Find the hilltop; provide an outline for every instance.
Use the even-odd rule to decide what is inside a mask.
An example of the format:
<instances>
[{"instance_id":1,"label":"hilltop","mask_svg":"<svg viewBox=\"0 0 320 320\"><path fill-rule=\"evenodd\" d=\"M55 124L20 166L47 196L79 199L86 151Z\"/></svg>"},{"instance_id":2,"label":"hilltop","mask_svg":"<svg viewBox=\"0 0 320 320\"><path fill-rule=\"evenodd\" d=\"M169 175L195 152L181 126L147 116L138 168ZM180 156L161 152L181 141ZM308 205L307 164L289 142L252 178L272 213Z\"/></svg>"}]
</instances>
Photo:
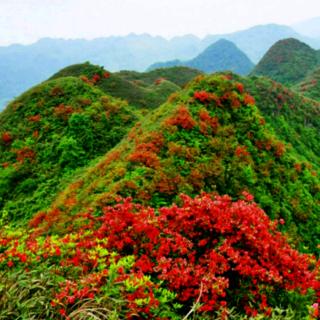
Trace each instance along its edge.
<instances>
[{"instance_id":1,"label":"hilltop","mask_svg":"<svg viewBox=\"0 0 320 320\"><path fill-rule=\"evenodd\" d=\"M139 108L152 109L157 107L164 103L171 94L177 91L194 77L202 73L198 70L184 67L165 68L142 73L131 71L124 71L112 73L99 66L90 64L86 63L73 65L65 68L53 75L50 79L55 79L68 76L81 77L88 80L98 76L99 78L97 85L102 91L113 96L126 100L132 105Z\"/></svg>"},{"instance_id":2,"label":"hilltop","mask_svg":"<svg viewBox=\"0 0 320 320\"><path fill-rule=\"evenodd\" d=\"M319 64L319 53L304 43L294 38L288 38L290 39L281 40L274 44L268 51L254 69L252 73L254 75L260 75L267 76L274 80L287 85L292 85L302 81L304 77L306 77L308 73L314 70Z\"/></svg>"},{"instance_id":3,"label":"hilltop","mask_svg":"<svg viewBox=\"0 0 320 320\"><path fill-rule=\"evenodd\" d=\"M185 66L193 68L198 69L204 72L209 73L228 70L244 75L249 73L254 66L247 56L231 42L225 39L221 39L211 45L207 48L201 53L193 59L187 61L183 61L177 60L165 62L156 63L149 67L149 70L162 67L177 66Z\"/></svg>"},{"instance_id":4,"label":"hilltop","mask_svg":"<svg viewBox=\"0 0 320 320\"><path fill-rule=\"evenodd\" d=\"M104 154L118 143L137 119L137 115L124 101L118 100L107 95L96 86L74 77L66 77L45 82L31 89L12 102L0 115L0 151L1 155L0 176L0 210L8 213L8 220L23 221L48 205L53 197L79 169L88 165L90 161L99 156Z\"/></svg>"}]
</instances>

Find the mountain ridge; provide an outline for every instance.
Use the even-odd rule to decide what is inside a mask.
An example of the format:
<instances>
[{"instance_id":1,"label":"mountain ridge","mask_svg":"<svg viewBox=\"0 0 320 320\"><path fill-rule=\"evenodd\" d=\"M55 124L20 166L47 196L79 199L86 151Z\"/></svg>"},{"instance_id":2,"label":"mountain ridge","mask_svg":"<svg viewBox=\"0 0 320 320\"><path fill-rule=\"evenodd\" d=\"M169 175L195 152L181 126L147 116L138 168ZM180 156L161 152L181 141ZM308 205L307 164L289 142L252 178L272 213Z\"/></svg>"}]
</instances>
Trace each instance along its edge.
<instances>
[{"instance_id":1,"label":"mountain ridge","mask_svg":"<svg viewBox=\"0 0 320 320\"><path fill-rule=\"evenodd\" d=\"M193 36L177 37L168 40L158 36L134 35L128 37L116 36L91 40L81 40L77 39L65 40L45 39L30 45L13 45L0 48L0 69L1 73L0 84L0 101L7 102L30 87L46 79L62 68L75 63L82 63L89 60L94 64L102 65L107 69L113 71L124 69L130 69L141 71L157 61L165 61L175 59L190 59L198 54L212 43L223 37L233 41L241 50L245 52L255 64L273 43L281 39L291 36L297 36L296 32L292 29L278 25L266 25L251 28L225 35L214 35L201 39ZM314 48L320 48L320 41L305 38L301 39L309 43L313 42Z\"/></svg>"}]
</instances>

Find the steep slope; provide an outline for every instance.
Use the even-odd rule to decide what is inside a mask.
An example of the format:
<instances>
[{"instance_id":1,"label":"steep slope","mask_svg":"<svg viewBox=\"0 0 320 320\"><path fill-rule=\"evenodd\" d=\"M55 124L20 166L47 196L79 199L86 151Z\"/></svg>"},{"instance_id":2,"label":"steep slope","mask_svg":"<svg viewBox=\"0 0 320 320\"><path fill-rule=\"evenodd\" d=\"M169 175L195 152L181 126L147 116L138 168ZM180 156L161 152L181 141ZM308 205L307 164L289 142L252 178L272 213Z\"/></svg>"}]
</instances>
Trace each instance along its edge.
<instances>
[{"instance_id":1,"label":"steep slope","mask_svg":"<svg viewBox=\"0 0 320 320\"><path fill-rule=\"evenodd\" d=\"M291 245L316 253L319 248L319 198L320 186L317 174L295 149L278 140L255 105L255 101L240 81L246 80L231 74L217 74L206 77L200 75L187 87L134 126L127 136L104 156L89 164L88 169L70 173L74 178L71 184L57 197L49 210L37 212L26 226L7 225L3 215L0 220L0 318L5 320L18 319L87 319L91 318L130 319L186 319L190 315L196 319L247 319L251 318L296 319L316 318L319 311L319 264L314 255L300 254ZM41 120L48 119L44 130L35 137L50 136L51 160L60 134L50 135L52 129L60 130L65 137L76 139L84 147L91 146L90 139L83 143L83 139L90 137L90 124L79 119L94 117L92 125L98 125L105 114L111 120L116 109L117 116L126 113L120 124L124 127L130 126L130 115L121 108L118 101L106 96L100 97L101 91L73 77L65 77L47 82L27 93L28 101L4 112L8 120L18 114L24 119L42 125ZM97 98L94 103L77 106L77 112L70 114L71 107L53 107L68 89L77 85L77 92L91 99ZM259 79L247 80L250 90L268 87ZM11 133L3 132L2 139L5 148L14 144ZM25 122L17 121L16 134L24 138ZM67 127L66 132L52 115L52 110ZM273 220L255 202L249 191L253 192L256 199ZM41 103L35 103L40 92L43 99ZM289 232L289 241L279 230ZM45 99L44 88L48 91L51 98ZM69 144L66 155L74 154ZM35 169L42 169L29 157ZM256 104L263 104L264 110L268 103L262 100ZM103 127L103 134L109 133L110 128ZM22 112L28 106L33 113ZM56 86L63 84L64 93ZM166 208L162 205L175 203ZM118 196L133 196L124 199Z\"/></svg>"},{"instance_id":2,"label":"steep slope","mask_svg":"<svg viewBox=\"0 0 320 320\"><path fill-rule=\"evenodd\" d=\"M0 177L0 210L8 213L9 219L18 220L24 220L45 207L60 188L78 169L85 166L93 159L103 154L118 143L127 132L137 118L134 113L124 102L107 96L101 90L74 77L68 77L46 82L28 91L11 103L0 115L0 152L1 156Z\"/></svg>"},{"instance_id":3,"label":"steep slope","mask_svg":"<svg viewBox=\"0 0 320 320\"><path fill-rule=\"evenodd\" d=\"M316 222L319 216L319 181L316 168L313 169L293 147L276 138L257 109L253 98L245 92L242 84L223 74L197 78L179 95L151 113L141 124L137 124L126 139L58 196L48 214L48 218L59 209L64 226L70 223L70 213L90 207L100 207L113 202L117 195L134 197L135 201L153 205L157 207L178 201L177 194L184 193L194 196L203 191L229 194L237 199L244 189L253 193L257 202L265 209L272 218L282 218L287 222L283 228L291 233L296 244L300 243L301 248L315 249L318 243L320 230ZM66 206L71 201L73 206Z\"/></svg>"},{"instance_id":4,"label":"steep slope","mask_svg":"<svg viewBox=\"0 0 320 320\"><path fill-rule=\"evenodd\" d=\"M247 91L254 96L260 111L266 119L268 125L270 125L277 134L278 137L292 145L301 156L318 168L320 167L320 145L319 141L320 129L320 103L316 101L303 96L268 78L262 77L253 77L249 78L238 78L238 80L244 83Z\"/></svg>"},{"instance_id":5,"label":"steep slope","mask_svg":"<svg viewBox=\"0 0 320 320\"><path fill-rule=\"evenodd\" d=\"M281 83L288 85L296 84L300 81L311 71L316 68L319 63L317 51L316 51L307 45L291 37L290 39L282 40L273 45L253 70L252 74L267 76Z\"/></svg>"},{"instance_id":6,"label":"steep slope","mask_svg":"<svg viewBox=\"0 0 320 320\"><path fill-rule=\"evenodd\" d=\"M49 79L56 79L61 77L70 76L79 77L89 82L95 82L98 78L97 86L106 93L119 98L127 100L130 104L139 108L152 109L162 104L173 93L181 89L178 83L186 83L201 72L189 69L167 69L163 71L155 71L151 73L142 73L126 71L115 73L111 73L96 65L87 63L73 65L66 67L55 74Z\"/></svg>"},{"instance_id":7,"label":"steep slope","mask_svg":"<svg viewBox=\"0 0 320 320\"><path fill-rule=\"evenodd\" d=\"M302 81L295 86L294 89L304 95L312 99L314 99L320 101L320 67L319 67L305 77Z\"/></svg>"},{"instance_id":8,"label":"steep slope","mask_svg":"<svg viewBox=\"0 0 320 320\"><path fill-rule=\"evenodd\" d=\"M198 69L204 72L209 73L218 71L222 71L229 70L241 74L248 74L252 69L254 65L243 52L236 47L233 43L225 39L221 39L216 42L208 47L203 52L193 59L188 61L181 61L177 60L166 62L153 64L149 69L153 69L162 67L175 66L185 66Z\"/></svg>"}]
</instances>

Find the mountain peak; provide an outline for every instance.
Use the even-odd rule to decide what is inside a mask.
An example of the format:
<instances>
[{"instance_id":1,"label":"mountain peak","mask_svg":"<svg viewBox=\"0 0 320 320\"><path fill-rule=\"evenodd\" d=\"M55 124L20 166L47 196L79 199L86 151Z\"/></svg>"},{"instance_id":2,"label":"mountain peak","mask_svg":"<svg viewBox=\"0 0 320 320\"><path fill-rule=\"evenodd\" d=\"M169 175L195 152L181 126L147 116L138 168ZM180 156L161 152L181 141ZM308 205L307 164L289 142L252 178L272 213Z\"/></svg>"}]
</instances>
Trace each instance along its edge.
<instances>
[{"instance_id":1,"label":"mountain peak","mask_svg":"<svg viewBox=\"0 0 320 320\"><path fill-rule=\"evenodd\" d=\"M220 71L225 71L227 70L241 74L248 74L253 67L253 63L249 59L234 43L228 40L222 38L207 47L204 51L194 58L188 61L173 60L167 62L157 63L151 66L150 69L153 69L161 67L176 66L186 66L198 69L207 73L210 73Z\"/></svg>"},{"instance_id":2,"label":"mountain peak","mask_svg":"<svg viewBox=\"0 0 320 320\"><path fill-rule=\"evenodd\" d=\"M279 82L286 84L293 84L302 80L305 76L305 75L316 67L318 63L317 51L311 48L311 47L297 39L293 38L289 38L280 40L273 45L267 52L255 68L252 74L267 76Z\"/></svg>"}]
</instances>

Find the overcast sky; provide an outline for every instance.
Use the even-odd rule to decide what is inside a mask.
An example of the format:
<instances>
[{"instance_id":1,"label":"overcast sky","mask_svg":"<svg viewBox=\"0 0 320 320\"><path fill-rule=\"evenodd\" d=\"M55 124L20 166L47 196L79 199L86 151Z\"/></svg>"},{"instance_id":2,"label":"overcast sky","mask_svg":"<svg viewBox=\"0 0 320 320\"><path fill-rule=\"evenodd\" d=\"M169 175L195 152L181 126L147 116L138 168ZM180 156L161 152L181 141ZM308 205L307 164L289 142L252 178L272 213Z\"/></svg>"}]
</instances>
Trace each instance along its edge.
<instances>
[{"instance_id":1,"label":"overcast sky","mask_svg":"<svg viewBox=\"0 0 320 320\"><path fill-rule=\"evenodd\" d=\"M257 24L276 23L289 25L293 23L320 15L320 0L0 0L0 45L6 45L12 43L28 43L33 42L42 37L77 38L92 38L113 35L125 35L132 32L137 33L149 33L153 35L161 35L167 37L192 33L199 36L209 34L226 33L246 28Z\"/></svg>"}]
</instances>

